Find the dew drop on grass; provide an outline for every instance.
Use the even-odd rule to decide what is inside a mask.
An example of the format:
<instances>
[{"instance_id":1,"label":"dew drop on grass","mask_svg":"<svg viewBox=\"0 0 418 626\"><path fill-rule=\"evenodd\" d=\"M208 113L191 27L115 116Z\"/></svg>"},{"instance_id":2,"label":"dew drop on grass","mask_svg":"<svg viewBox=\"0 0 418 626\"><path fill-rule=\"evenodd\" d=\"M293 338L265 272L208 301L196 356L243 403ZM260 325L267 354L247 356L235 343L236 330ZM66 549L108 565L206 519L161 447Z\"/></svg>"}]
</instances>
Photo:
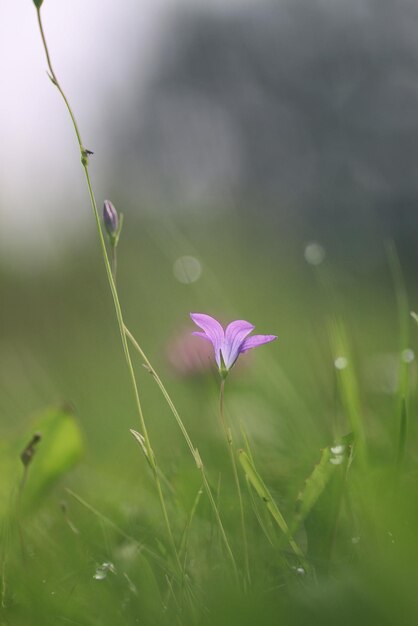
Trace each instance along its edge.
<instances>
[{"instance_id":1,"label":"dew drop on grass","mask_svg":"<svg viewBox=\"0 0 418 626\"><path fill-rule=\"evenodd\" d=\"M360 537L359 536L355 536L351 538L351 542L353 545L357 545L360 541Z\"/></svg>"},{"instance_id":2,"label":"dew drop on grass","mask_svg":"<svg viewBox=\"0 0 418 626\"><path fill-rule=\"evenodd\" d=\"M345 458L346 448L347 447L343 444L336 444L330 448L331 454L333 455L329 460L330 463L334 465L338 465L342 464Z\"/></svg>"},{"instance_id":3,"label":"dew drop on grass","mask_svg":"<svg viewBox=\"0 0 418 626\"><path fill-rule=\"evenodd\" d=\"M104 562L96 568L95 575L94 573L93 578L96 580L104 580L107 576L109 571L115 574L116 570L114 566L111 562Z\"/></svg>"},{"instance_id":4,"label":"dew drop on grass","mask_svg":"<svg viewBox=\"0 0 418 626\"><path fill-rule=\"evenodd\" d=\"M348 363L348 359L347 358L343 356L340 356L335 359L334 364L337 370L343 370L347 367Z\"/></svg>"},{"instance_id":5,"label":"dew drop on grass","mask_svg":"<svg viewBox=\"0 0 418 626\"><path fill-rule=\"evenodd\" d=\"M187 284L193 283L197 281L200 277L202 272L202 267L200 261L196 258L192 256L182 256L175 261L173 265L173 272L174 276L180 283Z\"/></svg>"},{"instance_id":6,"label":"dew drop on grass","mask_svg":"<svg viewBox=\"0 0 418 626\"><path fill-rule=\"evenodd\" d=\"M401 356L404 363L410 363L414 360L415 356L413 350L409 349L405 349L404 351L403 349Z\"/></svg>"},{"instance_id":7,"label":"dew drop on grass","mask_svg":"<svg viewBox=\"0 0 418 626\"><path fill-rule=\"evenodd\" d=\"M300 576L304 576L306 573L305 569L302 567L292 567L292 568L296 574Z\"/></svg>"},{"instance_id":8,"label":"dew drop on grass","mask_svg":"<svg viewBox=\"0 0 418 626\"><path fill-rule=\"evenodd\" d=\"M341 444L339 444L332 447L331 448L331 452L336 455L340 455L344 453L345 450L345 446Z\"/></svg>"}]
</instances>

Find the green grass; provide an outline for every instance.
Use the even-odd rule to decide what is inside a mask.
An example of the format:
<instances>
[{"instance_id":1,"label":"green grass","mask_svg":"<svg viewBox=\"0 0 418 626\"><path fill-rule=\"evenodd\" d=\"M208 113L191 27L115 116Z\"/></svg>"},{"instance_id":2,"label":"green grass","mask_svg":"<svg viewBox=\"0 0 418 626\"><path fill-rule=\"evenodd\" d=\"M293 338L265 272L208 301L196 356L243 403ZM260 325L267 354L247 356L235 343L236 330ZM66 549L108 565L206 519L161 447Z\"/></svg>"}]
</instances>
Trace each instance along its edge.
<instances>
[{"instance_id":1,"label":"green grass","mask_svg":"<svg viewBox=\"0 0 418 626\"><path fill-rule=\"evenodd\" d=\"M50 78L63 99L75 131L100 243L81 250L31 279L0 269L3 323L0 330L0 409L2 417L0 599L2 625L203 624L417 624L417 520L414 404L416 400L416 374L411 342L408 292L394 245L381 246L380 268L358 275L340 252L346 248L335 238L328 242L328 260L318 268L308 267L303 259L303 228L296 235L278 220L234 211L195 216L183 221L151 216L134 222L130 199L125 199L126 220L120 244L118 291L112 278L89 172L89 160L74 116L51 63L41 21L40 2L35 2ZM221 428L217 418L218 376L213 367L198 373L168 365L181 356L188 366L198 346L190 343L189 311L207 312L224 321L241 317L255 322L259 333L277 333L280 341L241 358L229 378L220 406ZM199 282L183 286L173 279L173 261L185 254L198 256L204 270ZM412 281L409 293L413 307L416 296ZM130 340L138 352L130 356L127 328ZM104 278L99 256L103 256L108 282ZM231 466L221 434L228 440Z\"/></svg>"},{"instance_id":2,"label":"green grass","mask_svg":"<svg viewBox=\"0 0 418 626\"><path fill-rule=\"evenodd\" d=\"M173 222L147 218L135 224L128 210L119 255L119 289L128 327L138 339L161 376L202 458L239 569L237 585L198 471L167 404L138 356L134 357L143 408L157 460L173 532L184 568L183 577L176 571L150 468L130 429L140 430L109 294L96 243L33 278L1 269L2 323L0 330L0 409L2 438L0 501L2 520L2 603L0 623L20 626L70 624L94 625L167 624L366 624L371 626L418 623L417 573L418 539L416 388L416 364L402 365L400 353L405 347L405 315L410 335L408 348L416 349L418 327L409 315L398 276L395 287L383 245L379 269L360 276L335 256L338 243L333 241L325 261L319 268L308 267L303 257L303 242L296 237L280 237L266 228L254 243L254 221L233 215ZM174 372L166 358L167 342L181 330L193 330L187 314L194 309L225 319L249 318L261 333L276 333L280 340L242 357L227 380L225 407L236 448L244 449L253 470L238 465L243 493L252 585L244 592L244 557L236 488L217 414L219 381L214 371L184 377ZM47 448L56 442L43 423L44 437L28 469L27 480L17 503L23 468L19 456L47 408L71 402L85 450L81 461L70 454L72 437L58 459L72 458L71 467L63 462L53 476L45 473ZM175 259L184 254L197 255L203 266L202 279L188 286L176 282L171 271ZM296 554L279 521L283 517L304 557ZM411 310L416 307L418 293L412 280L407 282ZM348 357L348 367L337 371L333 361L340 356ZM102 570L103 580L93 577L103 563L113 564ZM335 445L345 443L344 453L335 452Z\"/></svg>"}]
</instances>

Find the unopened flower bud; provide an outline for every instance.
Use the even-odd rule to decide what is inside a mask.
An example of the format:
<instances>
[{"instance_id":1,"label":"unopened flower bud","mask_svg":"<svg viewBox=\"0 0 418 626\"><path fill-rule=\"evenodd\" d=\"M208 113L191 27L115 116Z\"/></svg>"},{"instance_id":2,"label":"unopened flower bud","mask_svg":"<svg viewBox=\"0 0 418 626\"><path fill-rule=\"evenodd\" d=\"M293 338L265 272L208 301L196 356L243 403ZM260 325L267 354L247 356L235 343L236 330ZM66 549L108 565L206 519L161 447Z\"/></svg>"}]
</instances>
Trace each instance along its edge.
<instances>
[{"instance_id":1,"label":"unopened flower bud","mask_svg":"<svg viewBox=\"0 0 418 626\"><path fill-rule=\"evenodd\" d=\"M40 9L41 6L43 2L43 0L33 0L34 4L35 4L36 8Z\"/></svg>"},{"instance_id":2,"label":"unopened flower bud","mask_svg":"<svg viewBox=\"0 0 418 626\"><path fill-rule=\"evenodd\" d=\"M30 441L21 453L20 457L23 464L26 468L31 462L33 457L36 452L37 446L41 440L42 436L41 433L36 432Z\"/></svg>"},{"instance_id":3,"label":"unopened flower bud","mask_svg":"<svg viewBox=\"0 0 418 626\"><path fill-rule=\"evenodd\" d=\"M105 199L103 207L103 218L105 227L112 243L114 243L118 235L119 229L119 217L117 212L114 206L111 201Z\"/></svg>"}]
</instances>

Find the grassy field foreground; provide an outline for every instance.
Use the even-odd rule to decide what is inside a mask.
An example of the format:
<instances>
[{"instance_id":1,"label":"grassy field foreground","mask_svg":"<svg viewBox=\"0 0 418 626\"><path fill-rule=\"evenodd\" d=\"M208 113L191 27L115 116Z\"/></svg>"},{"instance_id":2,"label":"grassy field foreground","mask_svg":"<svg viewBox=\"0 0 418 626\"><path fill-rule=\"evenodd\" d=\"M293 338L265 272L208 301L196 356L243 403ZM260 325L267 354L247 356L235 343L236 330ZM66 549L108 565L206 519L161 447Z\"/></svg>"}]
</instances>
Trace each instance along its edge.
<instances>
[{"instance_id":1,"label":"grassy field foreground","mask_svg":"<svg viewBox=\"0 0 418 626\"><path fill-rule=\"evenodd\" d=\"M92 181L93 155L84 145L74 113L54 70L41 19L42 0L33 0L50 80L67 111L77 142L96 238L88 231L46 269L23 274L11 265L0 269L1 293L0 357L1 477L0 624L19 626L167 624L232 625L416 625L418 620L417 568L418 546L416 387L415 345L418 337L416 286L403 271L394 244L367 240L360 231L349 247L346 234L318 225L318 232L328 232L326 246L309 241L306 224L294 229L281 210L243 207L175 216L148 213L121 189L112 190L117 208L95 195ZM195 337L190 312L211 315L225 325L239 321L224 332L217 321L193 316L205 336ZM254 323L257 337L245 338Z\"/></svg>"},{"instance_id":2,"label":"grassy field foreground","mask_svg":"<svg viewBox=\"0 0 418 626\"><path fill-rule=\"evenodd\" d=\"M4 272L2 276L1 401L2 623L22 626L58 624L295 624L415 624L418 614L416 587L417 557L416 367L414 357L418 328L411 316L395 255L383 251L380 270L366 276L353 275L348 266L336 268L328 257L317 267L307 265L300 241L272 246L267 234L264 245L247 247L252 227L243 223L238 241L231 216L220 231L216 218L193 226L178 223L167 248L161 224L148 219L126 231L119 262L119 289L130 330L136 335L163 381L199 453L235 563L230 558L199 470L167 403L142 359L133 354L143 407L180 565L175 560L149 462L129 429L141 431L118 336L112 306L95 246L34 279ZM203 341L190 335L194 328L188 316L191 310L205 311L226 322L241 317L256 323L256 332L276 332L279 341L241 356L227 378L224 409L231 428L244 509L249 571L247 576L237 491L218 414L219 378L211 352L202 352ZM199 279L186 285L175 279L172 266L182 254L197 257L203 270ZM225 253L222 259L210 244L212 229ZM27 448L37 431L43 438ZM20 455L26 448L26 475Z\"/></svg>"}]
</instances>

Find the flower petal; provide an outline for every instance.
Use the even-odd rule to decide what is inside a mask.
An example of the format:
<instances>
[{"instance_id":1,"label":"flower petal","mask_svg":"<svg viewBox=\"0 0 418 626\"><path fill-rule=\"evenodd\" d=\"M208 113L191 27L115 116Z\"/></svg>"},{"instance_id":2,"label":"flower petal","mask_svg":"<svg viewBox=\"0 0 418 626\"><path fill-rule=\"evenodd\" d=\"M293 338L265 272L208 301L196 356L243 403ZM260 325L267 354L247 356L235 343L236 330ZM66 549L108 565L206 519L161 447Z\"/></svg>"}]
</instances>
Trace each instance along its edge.
<instances>
[{"instance_id":1,"label":"flower petal","mask_svg":"<svg viewBox=\"0 0 418 626\"><path fill-rule=\"evenodd\" d=\"M240 353L246 352L248 350L273 341L277 339L277 336L271 335L253 335L242 342L240 349Z\"/></svg>"},{"instance_id":2,"label":"flower petal","mask_svg":"<svg viewBox=\"0 0 418 626\"><path fill-rule=\"evenodd\" d=\"M194 332L193 330L192 335L201 337L202 338L206 340L211 343L213 342L211 340L205 332L195 331Z\"/></svg>"},{"instance_id":3,"label":"flower petal","mask_svg":"<svg viewBox=\"0 0 418 626\"><path fill-rule=\"evenodd\" d=\"M247 336L254 328L252 324L244 320L236 320L228 325L225 332L225 338L221 349L225 365L228 370L235 362L240 352L241 345Z\"/></svg>"},{"instance_id":4,"label":"flower petal","mask_svg":"<svg viewBox=\"0 0 418 626\"><path fill-rule=\"evenodd\" d=\"M224 331L220 323L209 315L197 313L191 313L190 316L194 323L202 329L205 333L195 333L208 339L213 345L215 353L215 359L219 368L221 367L220 351L224 338Z\"/></svg>"}]
</instances>

